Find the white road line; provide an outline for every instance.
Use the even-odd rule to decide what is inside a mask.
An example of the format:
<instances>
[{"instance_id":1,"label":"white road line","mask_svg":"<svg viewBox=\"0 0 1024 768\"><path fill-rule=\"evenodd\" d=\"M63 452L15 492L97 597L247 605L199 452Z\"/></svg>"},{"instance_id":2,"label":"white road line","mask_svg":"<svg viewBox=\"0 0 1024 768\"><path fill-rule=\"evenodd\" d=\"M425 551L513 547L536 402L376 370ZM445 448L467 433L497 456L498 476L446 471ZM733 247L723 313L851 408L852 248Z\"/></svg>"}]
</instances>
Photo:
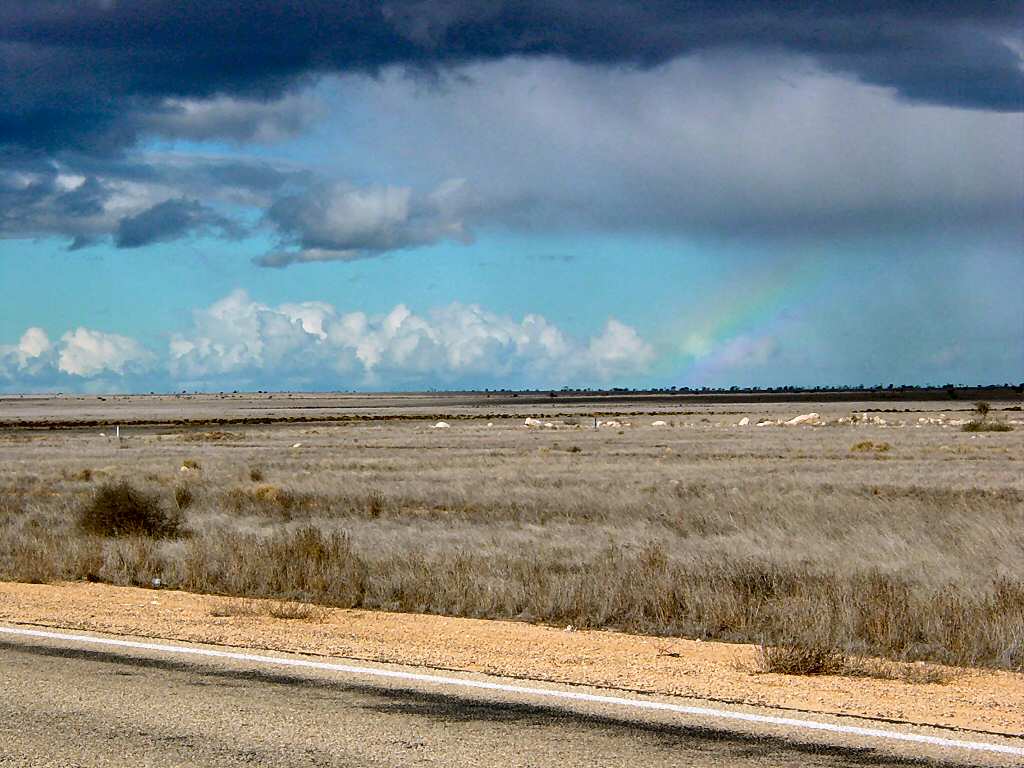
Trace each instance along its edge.
<instances>
[{"instance_id":1,"label":"white road line","mask_svg":"<svg viewBox=\"0 0 1024 768\"><path fill-rule=\"evenodd\" d=\"M490 690L548 698L588 702L641 709L668 711L680 714L854 735L879 739L919 743L942 747L1024 756L1024 748L992 743L964 741L925 735L797 719L674 704L662 702L504 684L492 682L291 658L284 658L192 647L142 642L1 626L0 633L92 645L111 646L176 654L220 658L282 666L307 668L456 687Z\"/></svg>"}]
</instances>

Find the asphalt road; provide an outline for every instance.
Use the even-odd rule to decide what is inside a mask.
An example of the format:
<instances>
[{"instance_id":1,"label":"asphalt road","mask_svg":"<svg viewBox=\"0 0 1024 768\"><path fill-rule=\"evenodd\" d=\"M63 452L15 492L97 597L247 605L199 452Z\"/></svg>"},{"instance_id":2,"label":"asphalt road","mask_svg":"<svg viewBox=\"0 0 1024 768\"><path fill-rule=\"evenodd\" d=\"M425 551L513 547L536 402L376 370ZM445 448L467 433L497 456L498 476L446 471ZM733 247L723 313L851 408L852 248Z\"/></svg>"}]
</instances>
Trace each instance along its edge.
<instances>
[{"instance_id":1,"label":"asphalt road","mask_svg":"<svg viewBox=\"0 0 1024 768\"><path fill-rule=\"evenodd\" d=\"M297 766L623 766L927 766L1010 765L1014 762L960 750L910 744L877 744L861 737L788 731L780 726L745 726L663 712L628 712L603 704L542 700L501 692L460 690L428 683L397 681L312 669L283 669L245 661L184 657L148 650L82 647L56 640L3 636L0 640L0 766Z\"/></svg>"}]
</instances>

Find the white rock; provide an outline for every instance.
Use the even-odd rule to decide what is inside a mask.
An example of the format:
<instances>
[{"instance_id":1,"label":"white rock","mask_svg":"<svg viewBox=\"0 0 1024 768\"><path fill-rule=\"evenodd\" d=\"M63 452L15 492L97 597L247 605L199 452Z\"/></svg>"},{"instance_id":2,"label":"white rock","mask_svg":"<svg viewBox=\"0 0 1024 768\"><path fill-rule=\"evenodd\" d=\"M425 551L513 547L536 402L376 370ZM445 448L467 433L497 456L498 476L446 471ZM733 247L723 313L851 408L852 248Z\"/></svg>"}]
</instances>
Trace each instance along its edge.
<instances>
[{"instance_id":1,"label":"white rock","mask_svg":"<svg viewBox=\"0 0 1024 768\"><path fill-rule=\"evenodd\" d=\"M651 426L654 427L664 427L668 426L667 422L662 420L658 420L651 422Z\"/></svg>"},{"instance_id":2,"label":"white rock","mask_svg":"<svg viewBox=\"0 0 1024 768\"><path fill-rule=\"evenodd\" d=\"M749 425L750 421L749 417L744 416L746 417L741 418L739 422L738 421L738 426L745 426Z\"/></svg>"},{"instance_id":3,"label":"white rock","mask_svg":"<svg viewBox=\"0 0 1024 768\"><path fill-rule=\"evenodd\" d=\"M296 449L302 447L302 443L300 442L295 442L291 447L292 449Z\"/></svg>"},{"instance_id":4,"label":"white rock","mask_svg":"<svg viewBox=\"0 0 1024 768\"><path fill-rule=\"evenodd\" d=\"M440 421L431 426L432 429L449 429L451 425L446 422Z\"/></svg>"},{"instance_id":5,"label":"white rock","mask_svg":"<svg viewBox=\"0 0 1024 768\"><path fill-rule=\"evenodd\" d=\"M542 427L543 422L538 419L527 417L524 422L524 426L531 428Z\"/></svg>"},{"instance_id":6,"label":"white rock","mask_svg":"<svg viewBox=\"0 0 1024 768\"><path fill-rule=\"evenodd\" d=\"M784 423L787 425L792 426L799 425L820 420L820 415L817 413L810 413L794 417Z\"/></svg>"}]
</instances>

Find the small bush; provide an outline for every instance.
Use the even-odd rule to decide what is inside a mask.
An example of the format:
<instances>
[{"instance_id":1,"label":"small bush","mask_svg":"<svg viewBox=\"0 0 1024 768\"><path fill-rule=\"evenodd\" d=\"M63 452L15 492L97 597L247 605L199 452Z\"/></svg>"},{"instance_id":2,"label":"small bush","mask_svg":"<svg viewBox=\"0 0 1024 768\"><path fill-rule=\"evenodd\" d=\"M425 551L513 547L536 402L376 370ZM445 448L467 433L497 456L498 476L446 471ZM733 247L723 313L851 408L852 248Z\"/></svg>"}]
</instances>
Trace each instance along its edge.
<instances>
[{"instance_id":1,"label":"small bush","mask_svg":"<svg viewBox=\"0 0 1024 768\"><path fill-rule=\"evenodd\" d=\"M71 480L83 482L90 482L93 477L93 471L89 468L84 468L70 475Z\"/></svg>"},{"instance_id":2,"label":"small bush","mask_svg":"<svg viewBox=\"0 0 1024 768\"><path fill-rule=\"evenodd\" d=\"M167 513L161 506L157 497L138 490L125 481L116 484L106 483L100 486L86 504L79 509L78 524L85 533L109 537L142 536L156 538L174 538L183 535L181 517Z\"/></svg>"},{"instance_id":3,"label":"small bush","mask_svg":"<svg viewBox=\"0 0 1024 768\"><path fill-rule=\"evenodd\" d=\"M862 441L851 446L850 451L853 452L886 452L891 450L891 445L886 442L875 443L871 441Z\"/></svg>"},{"instance_id":4,"label":"small bush","mask_svg":"<svg viewBox=\"0 0 1024 768\"><path fill-rule=\"evenodd\" d=\"M961 426L961 430L965 432L1008 432L1013 431L1013 426L1005 422L999 421L977 420L973 420Z\"/></svg>"},{"instance_id":5,"label":"small bush","mask_svg":"<svg viewBox=\"0 0 1024 768\"><path fill-rule=\"evenodd\" d=\"M386 497L380 490L373 490L367 496L366 502L367 506L367 515L371 518L377 518L382 515L386 508Z\"/></svg>"},{"instance_id":6,"label":"small bush","mask_svg":"<svg viewBox=\"0 0 1024 768\"><path fill-rule=\"evenodd\" d=\"M796 643L783 645L761 645L758 657L758 671L765 673L776 673L794 675L834 675L843 673L847 666L845 655L839 650L832 647Z\"/></svg>"},{"instance_id":7,"label":"small bush","mask_svg":"<svg viewBox=\"0 0 1024 768\"><path fill-rule=\"evenodd\" d=\"M204 432L195 432L182 435L181 440L187 442L209 442L232 441L238 441L243 440L245 436L239 433L217 430Z\"/></svg>"},{"instance_id":8,"label":"small bush","mask_svg":"<svg viewBox=\"0 0 1024 768\"><path fill-rule=\"evenodd\" d=\"M174 497L177 508L182 511L190 507L194 501L194 495L190 486L182 484L176 487L174 491Z\"/></svg>"},{"instance_id":9,"label":"small bush","mask_svg":"<svg viewBox=\"0 0 1024 768\"><path fill-rule=\"evenodd\" d=\"M259 468L250 468L249 477L252 482L263 482L265 478L263 471Z\"/></svg>"},{"instance_id":10,"label":"small bush","mask_svg":"<svg viewBox=\"0 0 1024 768\"><path fill-rule=\"evenodd\" d=\"M294 600L273 600L240 598L220 601L210 610L210 615L216 617L253 617L268 616L279 619L321 622L327 618L328 609L322 606Z\"/></svg>"},{"instance_id":11,"label":"small bush","mask_svg":"<svg viewBox=\"0 0 1024 768\"><path fill-rule=\"evenodd\" d=\"M187 459L182 462L182 469L197 471L201 469L201 465L196 461L191 459Z\"/></svg>"}]
</instances>

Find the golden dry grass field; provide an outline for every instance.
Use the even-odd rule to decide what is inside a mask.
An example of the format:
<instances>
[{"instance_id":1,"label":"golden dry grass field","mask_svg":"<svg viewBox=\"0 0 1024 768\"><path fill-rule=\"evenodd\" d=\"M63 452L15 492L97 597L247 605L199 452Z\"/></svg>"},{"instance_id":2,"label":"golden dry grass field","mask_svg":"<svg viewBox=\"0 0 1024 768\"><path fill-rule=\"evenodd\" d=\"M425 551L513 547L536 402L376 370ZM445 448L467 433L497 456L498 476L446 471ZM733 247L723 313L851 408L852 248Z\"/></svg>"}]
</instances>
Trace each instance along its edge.
<instances>
[{"instance_id":1,"label":"golden dry grass field","mask_svg":"<svg viewBox=\"0 0 1024 768\"><path fill-rule=\"evenodd\" d=\"M1024 419L1017 403L994 403L989 418L1014 427L1008 432L964 432L970 402L824 403L680 403L667 398L589 400L431 395L387 396L285 395L250 396L6 398L0 408L0 579L30 581L86 579L137 585L161 584L191 591L389 610L617 629L639 633L764 643L777 649L766 664L830 672L862 656L1024 669ZM79 523L101 489L126 480L135 500L180 528L175 535L110 536ZM792 427L777 423L813 411L819 418ZM121 423L123 440L111 437Z\"/></svg>"}]
</instances>

